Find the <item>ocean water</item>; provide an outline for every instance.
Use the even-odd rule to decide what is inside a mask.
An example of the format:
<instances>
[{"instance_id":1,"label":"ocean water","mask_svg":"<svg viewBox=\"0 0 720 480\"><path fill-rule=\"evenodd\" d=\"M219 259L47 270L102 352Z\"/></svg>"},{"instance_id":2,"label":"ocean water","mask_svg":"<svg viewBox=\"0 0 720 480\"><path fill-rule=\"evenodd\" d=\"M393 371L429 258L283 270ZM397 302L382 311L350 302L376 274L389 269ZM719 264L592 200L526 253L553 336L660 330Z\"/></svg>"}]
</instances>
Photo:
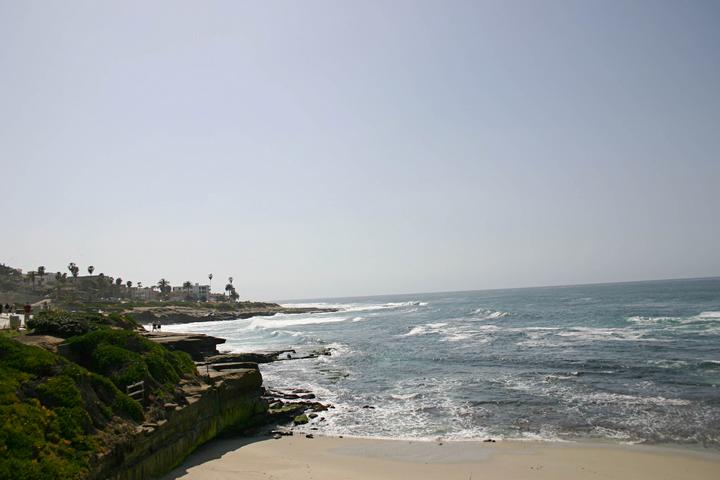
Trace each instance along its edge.
<instances>
[{"instance_id":1,"label":"ocean water","mask_svg":"<svg viewBox=\"0 0 720 480\"><path fill-rule=\"evenodd\" d=\"M266 317L230 321L166 326L177 331L196 331L227 338L223 351L244 351L293 347L304 353L320 346L330 347L334 354L313 359L278 362L260 366L266 386L273 388L306 387L337 407L324 415L325 420L314 425L320 433L335 435L452 440L493 438L563 440L593 439L638 443L688 445L720 449L720 278L599 285L310 300L294 304L339 307L336 313Z\"/></svg>"}]
</instances>

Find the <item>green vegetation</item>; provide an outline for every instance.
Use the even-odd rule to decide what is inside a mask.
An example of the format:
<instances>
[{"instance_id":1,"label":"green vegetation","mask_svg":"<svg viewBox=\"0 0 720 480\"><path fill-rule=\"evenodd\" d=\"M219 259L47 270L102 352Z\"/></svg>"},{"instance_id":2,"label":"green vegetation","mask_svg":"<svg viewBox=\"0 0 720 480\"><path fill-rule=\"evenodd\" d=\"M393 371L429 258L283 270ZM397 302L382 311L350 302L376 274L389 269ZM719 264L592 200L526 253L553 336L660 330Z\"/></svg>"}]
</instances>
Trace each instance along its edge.
<instances>
[{"instance_id":1,"label":"green vegetation","mask_svg":"<svg viewBox=\"0 0 720 480\"><path fill-rule=\"evenodd\" d=\"M134 320L129 317L114 313L107 315L103 315L99 313L85 312L47 311L42 311L34 315L34 316L28 323L28 328L33 329L35 334L44 334L67 338L74 336L85 334L103 327L113 327L125 329L136 329L140 327Z\"/></svg>"},{"instance_id":2,"label":"green vegetation","mask_svg":"<svg viewBox=\"0 0 720 480\"><path fill-rule=\"evenodd\" d=\"M293 423L296 425L300 425L307 424L309 421L308 416L304 414L302 414L295 417L294 416Z\"/></svg>"},{"instance_id":3,"label":"green vegetation","mask_svg":"<svg viewBox=\"0 0 720 480\"><path fill-rule=\"evenodd\" d=\"M115 418L116 422L143 419L142 406L121 392L112 382L55 354L37 347L23 345L5 336L0 336L0 479L67 479L82 478L87 474L90 458L103 447L98 433Z\"/></svg>"},{"instance_id":4,"label":"green vegetation","mask_svg":"<svg viewBox=\"0 0 720 480\"><path fill-rule=\"evenodd\" d=\"M59 348L61 355L16 341L12 335L0 334L0 479L79 479L87 476L91 459L107 447L107 434L144 419L143 407L124 393L126 386L143 380L145 384L145 402L148 409L176 396L181 377L196 374L195 365L187 354L170 350L147 339L136 332L137 324L131 319L117 313L107 315L83 312L44 311L37 314L28 324L35 332L67 338L67 342Z\"/></svg>"},{"instance_id":5,"label":"green vegetation","mask_svg":"<svg viewBox=\"0 0 720 480\"><path fill-rule=\"evenodd\" d=\"M150 394L171 393L183 375L196 373L195 365L187 354L183 352L171 351L131 331L108 329L100 329L81 336L71 338L68 342L71 358L88 369L109 378L118 387L123 389L128 385L144 380Z\"/></svg>"}]
</instances>

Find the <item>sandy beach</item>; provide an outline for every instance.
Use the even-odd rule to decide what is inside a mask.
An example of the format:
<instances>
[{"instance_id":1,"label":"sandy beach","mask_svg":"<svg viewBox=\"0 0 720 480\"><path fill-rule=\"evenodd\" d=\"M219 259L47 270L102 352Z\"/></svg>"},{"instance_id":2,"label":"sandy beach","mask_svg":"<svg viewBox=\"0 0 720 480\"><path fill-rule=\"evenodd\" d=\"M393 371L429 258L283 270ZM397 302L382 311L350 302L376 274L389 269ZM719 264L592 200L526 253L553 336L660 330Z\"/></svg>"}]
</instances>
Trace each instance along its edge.
<instances>
[{"instance_id":1,"label":"sandy beach","mask_svg":"<svg viewBox=\"0 0 720 480\"><path fill-rule=\"evenodd\" d=\"M297 435L276 440L264 438L216 440L202 447L163 479L205 480L244 479L304 480L377 479L456 479L461 480L490 478L535 479L569 479L587 478L651 480L672 479L716 479L720 473L720 454L654 447L582 443L513 442L482 443L476 442L414 442L394 440L318 437L310 439Z\"/></svg>"}]
</instances>

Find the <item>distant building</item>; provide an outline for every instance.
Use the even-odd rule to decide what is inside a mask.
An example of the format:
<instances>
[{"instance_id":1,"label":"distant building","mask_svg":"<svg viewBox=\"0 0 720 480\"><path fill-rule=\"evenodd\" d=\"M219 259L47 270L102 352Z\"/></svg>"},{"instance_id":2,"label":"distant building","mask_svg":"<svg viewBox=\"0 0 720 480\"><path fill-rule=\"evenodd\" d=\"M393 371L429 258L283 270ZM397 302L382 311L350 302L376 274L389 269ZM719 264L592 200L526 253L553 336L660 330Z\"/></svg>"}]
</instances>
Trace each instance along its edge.
<instances>
[{"instance_id":1,"label":"distant building","mask_svg":"<svg viewBox=\"0 0 720 480\"><path fill-rule=\"evenodd\" d=\"M47 272L42 275L40 275L36 274L36 280L45 285L54 285L56 282L56 273L52 272Z\"/></svg>"},{"instance_id":2,"label":"distant building","mask_svg":"<svg viewBox=\"0 0 720 480\"><path fill-rule=\"evenodd\" d=\"M195 283L188 288L181 286L176 286L172 287L171 296L172 299L182 300L188 297L193 300L207 301L210 297L210 285L202 285Z\"/></svg>"},{"instance_id":3,"label":"distant building","mask_svg":"<svg viewBox=\"0 0 720 480\"><path fill-rule=\"evenodd\" d=\"M130 294L133 300L152 300L160 297L160 292L154 288L148 287L131 287L130 290Z\"/></svg>"}]
</instances>

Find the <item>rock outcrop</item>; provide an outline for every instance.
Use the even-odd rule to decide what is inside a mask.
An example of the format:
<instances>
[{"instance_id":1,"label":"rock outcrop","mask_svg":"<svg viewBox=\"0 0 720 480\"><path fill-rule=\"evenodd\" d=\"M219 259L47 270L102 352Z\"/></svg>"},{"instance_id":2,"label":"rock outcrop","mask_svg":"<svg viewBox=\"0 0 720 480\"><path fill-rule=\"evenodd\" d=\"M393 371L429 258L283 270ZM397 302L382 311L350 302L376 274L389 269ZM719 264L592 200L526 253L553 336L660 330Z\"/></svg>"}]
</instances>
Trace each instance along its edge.
<instances>
[{"instance_id":1,"label":"rock outcrop","mask_svg":"<svg viewBox=\"0 0 720 480\"><path fill-rule=\"evenodd\" d=\"M179 350L187 353L196 361L203 361L205 357L218 355L217 345L225 343L225 339L208 335L195 333L145 332L145 336L150 340L160 344L172 350Z\"/></svg>"},{"instance_id":2,"label":"rock outcrop","mask_svg":"<svg viewBox=\"0 0 720 480\"><path fill-rule=\"evenodd\" d=\"M150 324L157 321L164 325L169 324L244 319L259 316L272 316L279 313L291 314L325 313L338 311L334 308L302 307L284 307L278 304L266 303L254 303L246 308L241 305L234 309L222 310L199 306L195 307L185 306L166 306L136 307L125 312L139 322L145 324Z\"/></svg>"}]
</instances>

